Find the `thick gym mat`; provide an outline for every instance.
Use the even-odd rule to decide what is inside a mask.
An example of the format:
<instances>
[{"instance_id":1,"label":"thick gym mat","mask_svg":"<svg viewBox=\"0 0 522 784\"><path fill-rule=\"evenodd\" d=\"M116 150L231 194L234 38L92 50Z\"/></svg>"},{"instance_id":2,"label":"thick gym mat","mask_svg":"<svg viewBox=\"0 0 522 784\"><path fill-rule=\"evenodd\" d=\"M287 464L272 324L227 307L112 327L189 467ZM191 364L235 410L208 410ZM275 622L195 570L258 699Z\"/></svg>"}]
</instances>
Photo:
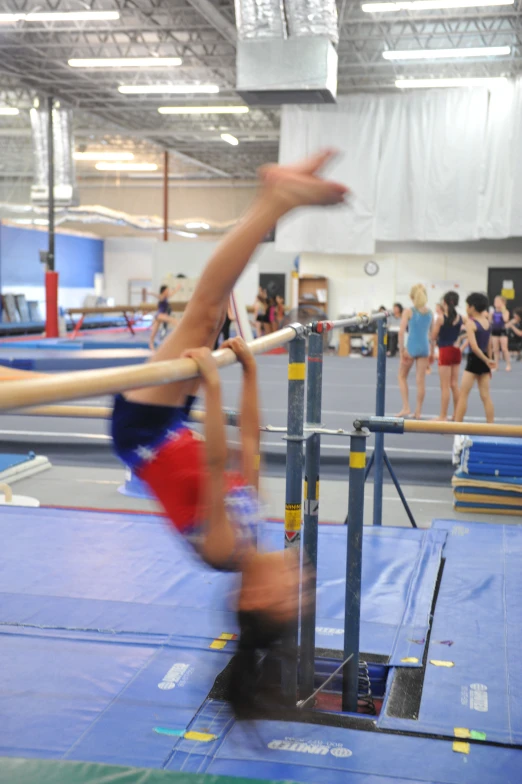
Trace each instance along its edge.
<instances>
[{"instance_id":1,"label":"thick gym mat","mask_svg":"<svg viewBox=\"0 0 522 784\"><path fill-rule=\"evenodd\" d=\"M206 647L208 640L237 629L229 598L237 583L237 577L212 571L200 564L163 519L157 516L41 509L36 512L5 510L2 522L3 568L0 572L0 622L54 627L97 629L153 635L171 639L188 638ZM367 528L364 532L361 638L361 650L388 658L395 665L414 654L421 659L445 535L442 531L411 531L400 528ZM346 542L345 526L320 526L317 605L317 647L341 649L343 644ZM280 549L284 539L282 525L268 522L260 527L260 545L266 549Z\"/></svg>"},{"instance_id":2,"label":"thick gym mat","mask_svg":"<svg viewBox=\"0 0 522 784\"><path fill-rule=\"evenodd\" d=\"M278 722L244 722L235 725L206 769L209 773L242 776L254 771L256 775L269 779L282 776L290 780L315 784L389 784L396 782L407 784L508 784L519 784L522 761L522 751L512 749L488 748L474 745L464 752L456 751L451 741L447 741L382 734L338 728Z\"/></svg>"},{"instance_id":3,"label":"thick gym mat","mask_svg":"<svg viewBox=\"0 0 522 784\"><path fill-rule=\"evenodd\" d=\"M245 779L204 775L198 776L190 774L177 773L92 763L78 763L20 759L0 758L0 784L71 784L292 784L284 781L263 782L258 779Z\"/></svg>"},{"instance_id":4,"label":"thick gym mat","mask_svg":"<svg viewBox=\"0 0 522 784\"><path fill-rule=\"evenodd\" d=\"M522 591L522 526L510 526L448 521L434 521L433 528L449 532L444 551L445 563L434 613L418 720L403 719L390 716L388 698L378 721L379 727L438 734L453 735L458 728L462 733L477 732L487 740L511 744L522 744L522 669L520 665L520 651L522 647L521 601ZM393 686L388 677L388 694Z\"/></svg>"},{"instance_id":5,"label":"thick gym mat","mask_svg":"<svg viewBox=\"0 0 522 784\"><path fill-rule=\"evenodd\" d=\"M101 349L77 350L73 348L66 350L56 348L52 349L41 349L33 350L24 348L6 349L0 347L0 365L18 369L42 372L61 372L79 370L96 369L144 363L150 356L150 351L143 349L124 349L120 348L108 350Z\"/></svg>"},{"instance_id":6,"label":"thick gym mat","mask_svg":"<svg viewBox=\"0 0 522 784\"><path fill-rule=\"evenodd\" d=\"M453 486L459 488L466 487L508 491L518 493L522 493L522 478L513 477L507 480L501 477L486 477L472 477L461 471L457 471L454 475L452 481Z\"/></svg>"}]
</instances>

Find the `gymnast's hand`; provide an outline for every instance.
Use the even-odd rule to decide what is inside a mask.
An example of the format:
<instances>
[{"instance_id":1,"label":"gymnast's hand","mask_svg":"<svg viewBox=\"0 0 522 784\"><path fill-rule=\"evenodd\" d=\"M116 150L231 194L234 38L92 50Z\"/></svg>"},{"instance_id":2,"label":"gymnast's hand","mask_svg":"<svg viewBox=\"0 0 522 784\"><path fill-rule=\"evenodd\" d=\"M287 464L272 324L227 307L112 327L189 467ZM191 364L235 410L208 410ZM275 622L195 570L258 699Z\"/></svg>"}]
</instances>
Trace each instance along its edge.
<instances>
[{"instance_id":1,"label":"gymnast's hand","mask_svg":"<svg viewBox=\"0 0 522 784\"><path fill-rule=\"evenodd\" d=\"M271 165L261 167L259 175L271 199L278 201L285 210L307 205L336 205L344 202L349 189L340 183L320 178L320 170L336 155L335 151L326 150L300 162L289 166Z\"/></svg>"},{"instance_id":2,"label":"gymnast's hand","mask_svg":"<svg viewBox=\"0 0 522 784\"><path fill-rule=\"evenodd\" d=\"M182 358L189 358L194 360L198 366L199 371L206 386L220 386L220 380L218 367L210 349L206 347L185 350L182 355Z\"/></svg>"},{"instance_id":3,"label":"gymnast's hand","mask_svg":"<svg viewBox=\"0 0 522 784\"><path fill-rule=\"evenodd\" d=\"M250 373L255 372L257 368L254 356L251 350L242 337L236 337L223 342L220 348L223 349L230 348L236 356L238 361L242 366L245 373Z\"/></svg>"}]
</instances>

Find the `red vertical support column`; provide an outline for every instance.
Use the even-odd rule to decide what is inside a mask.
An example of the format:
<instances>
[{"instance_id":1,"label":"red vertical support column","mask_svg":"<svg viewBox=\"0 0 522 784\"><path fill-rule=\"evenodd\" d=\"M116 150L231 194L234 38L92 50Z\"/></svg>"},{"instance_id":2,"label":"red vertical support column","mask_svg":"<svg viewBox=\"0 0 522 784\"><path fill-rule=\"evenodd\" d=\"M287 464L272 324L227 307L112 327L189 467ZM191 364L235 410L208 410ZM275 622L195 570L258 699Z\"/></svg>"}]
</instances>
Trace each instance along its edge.
<instances>
[{"instance_id":1,"label":"red vertical support column","mask_svg":"<svg viewBox=\"0 0 522 784\"><path fill-rule=\"evenodd\" d=\"M59 276L56 271L47 270L45 274L46 304L46 338L55 338L59 336L58 311L58 284Z\"/></svg>"}]
</instances>

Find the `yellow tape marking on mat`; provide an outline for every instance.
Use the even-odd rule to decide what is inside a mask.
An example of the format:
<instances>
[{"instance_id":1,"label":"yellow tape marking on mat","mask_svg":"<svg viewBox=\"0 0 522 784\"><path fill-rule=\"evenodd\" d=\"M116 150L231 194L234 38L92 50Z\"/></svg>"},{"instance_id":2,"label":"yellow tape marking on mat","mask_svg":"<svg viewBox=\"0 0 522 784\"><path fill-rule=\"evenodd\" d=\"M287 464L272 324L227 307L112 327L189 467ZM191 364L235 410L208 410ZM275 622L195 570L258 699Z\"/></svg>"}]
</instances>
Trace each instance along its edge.
<instances>
[{"instance_id":1,"label":"yellow tape marking on mat","mask_svg":"<svg viewBox=\"0 0 522 784\"><path fill-rule=\"evenodd\" d=\"M443 667L450 668L455 666L454 662L441 660L430 660L430 664L431 664L438 667Z\"/></svg>"},{"instance_id":2,"label":"yellow tape marking on mat","mask_svg":"<svg viewBox=\"0 0 522 784\"><path fill-rule=\"evenodd\" d=\"M482 741L486 741L487 737L486 733L480 731L472 730L465 728L454 728L455 737L463 739L468 739Z\"/></svg>"},{"instance_id":3,"label":"yellow tape marking on mat","mask_svg":"<svg viewBox=\"0 0 522 784\"><path fill-rule=\"evenodd\" d=\"M415 657L405 657L407 658L402 658L401 661L403 663L418 663L419 661L419 659Z\"/></svg>"},{"instance_id":4,"label":"yellow tape marking on mat","mask_svg":"<svg viewBox=\"0 0 522 784\"><path fill-rule=\"evenodd\" d=\"M218 650L222 650L226 646L228 642L237 638L237 635L228 633L222 633L219 638L216 639L208 646L212 649Z\"/></svg>"},{"instance_id":5,"label":"yellow tape marking on mat","mask_svg":"<svg viewBox=\"0 0 522 784\"><path fill-rule=\"evenodd\" d=\"M452 746L454 752L466 754L466 755L470 753L470 744L465 742L458 741L454 741L453 744L453 748Z\"/></svg>"},{"instance_id":6,"label":"yellow tape marking on mat","mask_svg":"<svg viewBox=\"0 0 522 784\"><path fill-rule=\"evenodd\" d=\"M217 739L217 736L209 733L203 733L194 731L190 731L184 734L184 739L202 742L209 742Z\"/></svg>"},{"instance_id":7,"label":"yellow tape marking on mat","mask_svg":"<svg viewBox=\"0 0 522 784\"><path fill-rule=\"evenodd\" d=\"M290 363L288 367L288 379L296 381L305 381L305 363Z\"/></svg>"},{"instance_id":8,"label":"yellow tape marking on mat","mask_svg":"<svg viewBox=\"0 0 522 784\"><path fill-rule=\"evenodd\" d=\"M366 454L363 452L351 452L350 457L349 464L350 468L359 469L364 469L366 464Z\"/></svg>"},{"instance_id":9,"label":"yellow tape marking on mat","mask_svg":"<svg viewBox=\"0 0 522 784\"><path fill-rule=\"evenodd\" d=\"M301 530L301 506L298 504L292 504L290 505L286 505L285 510L285 530L291 532L297 532Z\"/></svg>"},{"instance_id":10,"label":"yellow tape marking on mat","mask_svg":"<svg viewBox=\"0 0 522 784\"><path fill-rule=\"evenodd\" d=\"M463 739L469 739L471 736L470 730L466 728L460 728L456 727L458 728L454 728L454 733L455 737Z\"/></svg>"}]
</instances>

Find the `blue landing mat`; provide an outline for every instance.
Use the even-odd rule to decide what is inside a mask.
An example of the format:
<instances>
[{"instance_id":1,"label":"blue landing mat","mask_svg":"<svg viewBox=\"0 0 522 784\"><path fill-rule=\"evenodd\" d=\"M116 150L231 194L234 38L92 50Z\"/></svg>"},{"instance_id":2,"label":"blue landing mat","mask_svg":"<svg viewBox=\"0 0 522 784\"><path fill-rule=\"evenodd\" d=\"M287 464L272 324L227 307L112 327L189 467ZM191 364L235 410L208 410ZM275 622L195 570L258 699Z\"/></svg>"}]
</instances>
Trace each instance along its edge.
<instances>
[{"instance_id":1,"label":"blue landing mat","mask_svg":"<svg viewBox=\"0 0 522 784\"><path fill-rule=\"evenodd\" d=\"M209 774L238 776L253 775L268 779L283 777L291 781L321 784L498 784L521 784L522 752L517 750L472 746L468 755L454 752L451 742L317 726L277 722L237 723L205 769Z\"/></svg>"},{"instance_id":2,"label":"blue landing mat","mask_svg":"<svg viewBox=\"0 0 522 784\"><path fill-rule=\"evenodd\" d=\"M140 337L135 337L129 334L128 339L124 340L87 338L59 338L55 339L49 338L37 340L12 341L4 340L0 341L0 350L16 350L21 349L34 351L47 350L58 350L65 351L98 349L102 350L107 349L148 349L148 341Z\"/></svg>"},{"instance_id":3,"label":"blue landing mat","mask_svg":"<svg viewBox=\"0 0 522 784\"><path fill-rule=\"evenodd\" d=\"M444 550L445 563L433 621L426 672L418 722L386 716L387 702L378 721L379 727L438 734L453 734L455 727L484 732L488 740L512 744L522 744L522 526L445 521L434 521L434 529L449 533ZM450 667L434 665L430 661L453 663ZM519 775L522 782L522 766Z\"/></svg>"},{"instance_id":4,"label":"blue landing mat","mask_svg":"<svg viewBox=\"0 0 522 784\"><path fill-rule=\"evenodd\" d=\"M117 349L106 350L102 349L82 350L45 349L35 350L19 348L15 349L4 349L0 347L0 365L18 369L45 372L61 372L78 370L96 369L144 363L150 356L150 351L143 349L126 349L121 347Z\"/></svg>"},{"instance_id":5,"label":"blue landing mat","mask_svg":"<svg viewBox=\"0 0 522 784\"><path fill-rule=\"evenodd\" d=\"M179 638L199 639L202 646L224 632L236 632L234 613L230 609L229 595L236 585L236 577L207 569L188 554L184 545L162 518L156 516L43 509L36 511L4 509L1 523L3 562L0 572L0 622L41 625L62 628L102 629ZM400 664L403 658L422 655L436 579L446 533L441 531L411 531L399 528L370 528L364 530L361 642L362 651L389 657L392 664ZM317 647L340 649L343 643L346 528L341 526L321 526L320 533L318 580ZM260 542L265 549L279 549L283 542L283 526L268 522L260 527Z\"/></svg>"}]
</instances>

